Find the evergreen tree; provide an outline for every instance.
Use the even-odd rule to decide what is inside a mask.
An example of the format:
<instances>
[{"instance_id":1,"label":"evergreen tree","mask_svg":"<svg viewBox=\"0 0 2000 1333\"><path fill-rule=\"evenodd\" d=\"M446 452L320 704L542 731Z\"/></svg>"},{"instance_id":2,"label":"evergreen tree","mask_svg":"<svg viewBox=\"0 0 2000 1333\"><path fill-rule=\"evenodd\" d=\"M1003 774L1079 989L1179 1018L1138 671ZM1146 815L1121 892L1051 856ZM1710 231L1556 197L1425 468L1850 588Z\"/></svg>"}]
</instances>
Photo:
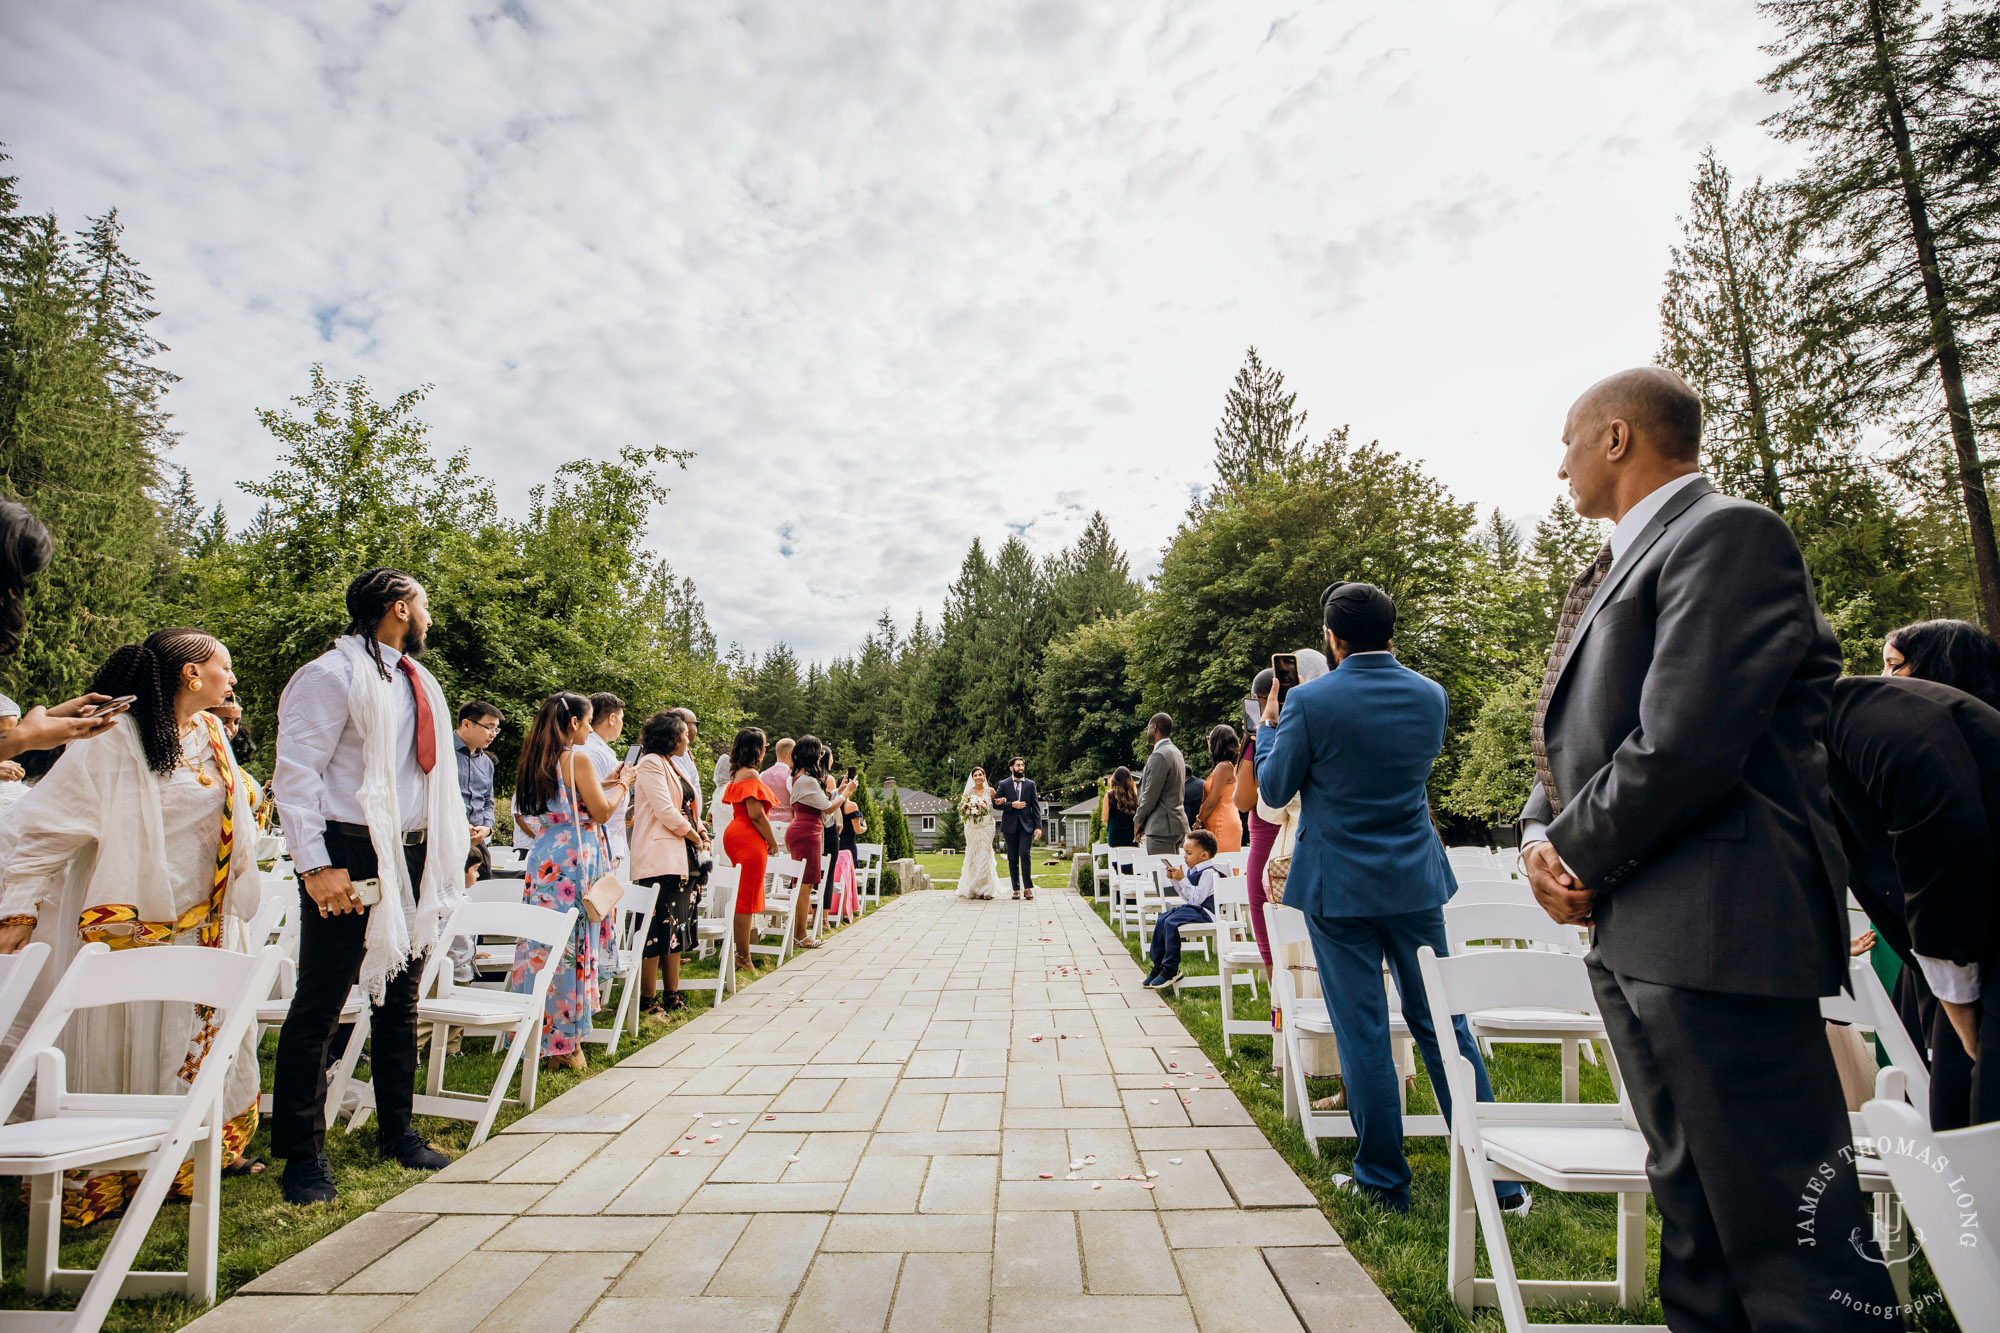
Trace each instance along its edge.
<instances>
[{"instance_id":1,"label":"evergreen tree","mask_svg":"<svg viewBox=\"0 0 2000 1333\"><path fill-rule=\"evenodd\" d=\"M19 217L14 177L0 177L0 494L26 504L46 526L55 544L54 561L28 592L25 646L0 676L7 692L31 704L68 698L81 690L114 646L143 637L159 624L162 586L174 562L173 544L161 499L161 450L169 443L161 399L171 378L149 361L161 349L145 330L153 317L146 280L119 248L115 216L95 219L77 243L64 236L54 216Z\"/></svg>"},{"instance_id":2,"label":"evergreen tree","mask_svg":"<svg viewBox=\"0 0 2000 1333\"><path fill-rule=\"evenodd\" d=\"M1819 285L1837 305L1836 334L1861 338L1884 391L1923 418L1941 404L1986 625L2000 627L2000 565L1969 383L1992 371L2000 300L2000 193L1994 186L1992 23L1931 15L1918 0L1765 0L1760 8L1781 30L1771 52L1781 60L1763 83L1793 100L1772 122L1782 138L1809 145L1813 158L1796 185L1806 220L1831 242L1832 254Z\"/></svg>"},{"instance_id":3,"label":"evergreen tree","mask_svg":"<svg viewBox=\"0 0 2000 1333\"><path fill-rule=\"evenodd\" d=\"M1214 434L1215 465L1224 490L1239 487L1274 473L1280 473L1307 450L1305 413L1296 407L1296 392L1286 392L1282 372L1266 367L1252 345L1226 396L1223 417Z\"/></svg>"},{"instance_id":4,"label":"evergreen tree","mask_svg":"<svg viewBox=\"0 0 2000 1333\"><path fill-rule=\"evenodd\" d=\"M1101 618L1119 616L1137 608L1143 595L1140 584L1131 577L1130 563L1110 533L1109 525L1101 511L1095 511L1077 541L1050 561L1046 571L1047 601L1050 611L1044 641L1061 637L1075 627Z\"/></svg>"},{"instance_id":5,"label":"evergreen tree","mask_svg":"<svg viewBox=\"0 0 2000 1333\"><path fill-rule=\"evenodd\" d=\"M754 666L741 696L742 706L751 723L762 728L774 745L779 738L805 735L809 725L805 689L800 677L797 658L789 644L781 642L772 647Z\"/></svg>"},{"instance_id":6,"label":"evergreen tree","mask_svg":"<svg viewBox=\"0 0 2000 1333\"><path fill-rule=\"evenodd\" d=\"M882 838L885 860L892 861L910 858L914 853L914 844L907 817L902 807L899 792L886 793L881 808L883 823Z\"/></svg>"},{"instance_id":7,"label":"evergreen tree","mask_svg":"<svg viewBox=\"0 0 2000 1333\"><path fill-rule=\"evenodd\" d=\"M857 771L857 784L854 799L858 807L858 812L867 827L860 840L868 842L882 842L885 835L880 803L871 784L868 767L862 764Z\"/></svg>"},{"instance_id":8,"label":"evergreen tree","mask_svg":"<svg viewBox=\"0 0 2000 1333\"><path fill-rule=\"evenodd\" d=\"M967 850L966 836L967 829L957 809L955 801L951 801L939 817L936 849L941 850Z\"/></svg>"}]
</instances>

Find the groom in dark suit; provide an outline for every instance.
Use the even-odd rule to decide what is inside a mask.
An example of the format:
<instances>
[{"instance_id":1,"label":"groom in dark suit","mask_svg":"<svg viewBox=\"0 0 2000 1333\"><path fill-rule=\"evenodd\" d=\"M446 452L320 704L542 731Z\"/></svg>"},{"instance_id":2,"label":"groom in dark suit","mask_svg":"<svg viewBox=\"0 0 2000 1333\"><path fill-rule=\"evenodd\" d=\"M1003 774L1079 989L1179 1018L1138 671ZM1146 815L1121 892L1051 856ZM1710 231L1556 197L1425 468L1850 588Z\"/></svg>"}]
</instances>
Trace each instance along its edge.
<instances>
[{"instance_id":1,"label":"groom in dark suit","mask_svg":"<svg viewBox=\"0 0 2000 1333\"><path fill-rule=\"evenodd\" d=\"M1523 868L1538 899L1556 921L1591 924L1590 976L1633 1109L1649 1146L1648 1172L1663 1221L1659 1289L1668 1325L1678 1331L1895 1328L1895 1300L1886 1270L1849 1243L1870 1232L1853 1163L1853 1136L1818 1003L1846 978L1845 861L1829 802L1825 728L1841 656L1790 528L1771 509L1722 496L1700 474L1701 400L1676 374L1645 367L1597 383L1569 410L1560 470L1581 516L1615 521L1608 544L1574 582L1563 608L1530 732L1536 780L1522 818Z\"/></svg>"},{"instance_id":2,"label":"groom in dark suit","mask_svg":"<svg viewBox=\"0 0 2000 1333\"><path fill-rule=\"evenodd\" d=\"M1000 826L1008 859L1013 897L1033 899L1032 856L1033 843L1041 837L1041 811L1036 784L1025 777L1025 760L1017 755L1010 763L1010 776L999 783L996 792L996 801L1001 811Z\"/></svg>"}]
</instances>

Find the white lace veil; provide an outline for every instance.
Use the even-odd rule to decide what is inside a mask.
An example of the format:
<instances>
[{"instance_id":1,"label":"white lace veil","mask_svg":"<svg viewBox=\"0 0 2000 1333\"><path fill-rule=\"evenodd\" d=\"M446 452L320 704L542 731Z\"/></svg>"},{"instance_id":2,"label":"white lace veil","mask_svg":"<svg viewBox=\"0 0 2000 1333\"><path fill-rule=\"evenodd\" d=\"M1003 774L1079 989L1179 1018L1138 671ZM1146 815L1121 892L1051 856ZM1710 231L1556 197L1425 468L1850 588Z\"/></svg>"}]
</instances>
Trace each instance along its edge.
<instances>
[{"instance_id":1,"label":"white lace veil","mask_svg":"<svg viewBox=\"0 0 2000 1333\"><path fill-rule=\"evenodd\" d=\"M969 772L962 789L961 800L973 794L975 790L973 775ZM989 781L986 790L989 802L993 799L994 788Z\"/></svg>"}]
</instances>

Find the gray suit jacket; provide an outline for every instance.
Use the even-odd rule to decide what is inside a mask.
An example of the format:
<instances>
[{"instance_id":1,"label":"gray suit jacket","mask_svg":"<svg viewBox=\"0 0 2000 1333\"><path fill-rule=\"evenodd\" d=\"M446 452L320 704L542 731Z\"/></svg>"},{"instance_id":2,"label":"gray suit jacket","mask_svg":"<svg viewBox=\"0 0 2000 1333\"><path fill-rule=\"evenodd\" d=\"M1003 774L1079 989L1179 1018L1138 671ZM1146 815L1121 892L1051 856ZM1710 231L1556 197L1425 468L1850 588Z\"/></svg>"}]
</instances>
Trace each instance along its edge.
<instances>
[{"instance_id":1,"label":"gray suit jacket","mask_svg":"<svg viewBox=\"0 0 2000 1333\"><path fill-rule=\"evenodd\" d=\"M1657 983L1718 992L1801 998L1833 994L1846 975L1845 861L1831 811L1823 733L1842 660L1792 533L1780 517L1762 506L1721 496L1703 480L1678 492L1640 532L1585 609L1552 696L1545 729L1550 765L1565 805L1557 817L1538 782L1521 818L1547 822L1550 842L1586 887L1596 890L1594 942L1599 960L1616 972Z\"/></svg>"},{"instance_id":2,"label":"gray suit jacket","mask_svg":"<svg viewBox=\"0 0 2000 1333\"><path fill-rule=\"evenodd\" d=\"M1141 779L1139 801L1134 817L1134 826L1138 836L1184 839L1188 830L1187 817L1181 800L1186 780L1186 766L1182 754L1169 740L1157 746L1145 763Z\"/></svg>"}]
</instances>

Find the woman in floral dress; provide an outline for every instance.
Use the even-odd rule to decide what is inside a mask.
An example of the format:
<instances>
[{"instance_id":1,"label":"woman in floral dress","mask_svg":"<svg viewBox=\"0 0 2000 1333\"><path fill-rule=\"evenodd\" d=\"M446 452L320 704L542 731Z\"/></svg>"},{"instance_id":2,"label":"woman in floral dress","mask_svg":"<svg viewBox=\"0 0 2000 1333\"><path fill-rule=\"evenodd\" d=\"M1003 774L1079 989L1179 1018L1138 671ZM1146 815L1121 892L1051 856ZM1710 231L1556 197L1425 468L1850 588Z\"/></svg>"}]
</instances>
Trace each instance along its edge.
<instances>
[{"instance_id":1,"label":"woman in floral dress","mask_svg":"<svg viewBox=\"0 0 2000 1333\"><path fill-rule=\"evenodd\" d=\"M517 773L515 811L538 818L541 828L529 855L523 902L564 912L578 906L591 885L613 867L600 823L610 818L632 783L630 770L622 763L601 781L589 761L576 758L592 724L592 708L586 696L561 691L543 702L523 743ZM547 996L543 1037L543 1058L553 1067L582 1068L586 1062L581 1047L600 1003L599 964L610 955L617 923L616 913L594 924L580 911ZM549 949L544 944L520 943L507 988L515 993L528 993Z\"/></svg>"}]
</instances>

